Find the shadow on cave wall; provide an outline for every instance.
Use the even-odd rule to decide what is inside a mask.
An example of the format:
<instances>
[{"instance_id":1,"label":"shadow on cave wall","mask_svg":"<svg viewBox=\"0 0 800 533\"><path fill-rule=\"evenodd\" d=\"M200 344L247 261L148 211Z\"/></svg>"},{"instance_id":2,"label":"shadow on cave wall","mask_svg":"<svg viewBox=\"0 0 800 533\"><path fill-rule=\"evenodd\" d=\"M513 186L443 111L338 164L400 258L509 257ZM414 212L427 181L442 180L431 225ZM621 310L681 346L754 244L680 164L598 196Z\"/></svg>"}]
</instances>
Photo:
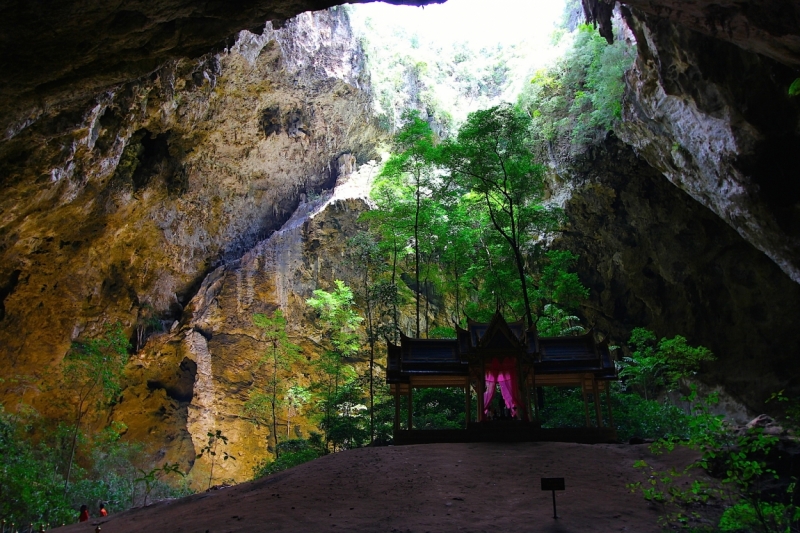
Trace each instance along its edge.
<instances>
[{"instance_id":1,"label":"shadow on cave wall","mask_svg":"<svg viewBox=\"0 0 800 533\"><path fill-rule=\"evenodd\" d=\"M579 275L591 291L590 303L583 309L588 322L621 343L634 327L647 327L660 336L684 335L690 343L708 346L719 358L705 369L701 378L710 384L723 384L727 391L754 411L763 410L763 401L772 393L787 387L787 392L800 393L800 330L793 325L800 313L800 286L789 279L776 264L744 240L724 222L671 183L635 155L631 149L610 135L604 144L590 151L573 169L578 185L566 208L570 226L556 244L580 254Z\"/></svg>"}]
</instances>

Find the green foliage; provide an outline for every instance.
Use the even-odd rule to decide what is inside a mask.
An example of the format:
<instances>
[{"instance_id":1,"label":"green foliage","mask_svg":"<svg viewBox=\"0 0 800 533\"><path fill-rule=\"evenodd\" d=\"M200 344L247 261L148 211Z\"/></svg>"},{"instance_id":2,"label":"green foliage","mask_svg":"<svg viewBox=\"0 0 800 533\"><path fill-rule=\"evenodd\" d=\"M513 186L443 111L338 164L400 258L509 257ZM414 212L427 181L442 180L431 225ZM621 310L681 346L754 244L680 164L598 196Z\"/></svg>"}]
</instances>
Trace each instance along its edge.
<instances>
[{"instance_id":1,"label":"green foliage","mask_svg":"<svg viewBox=\"0 0 800 533\"><path fill-rule=\"evenodd\" d=\"M780 478L766 461L778 441L777 437L765 434L761 428L756 427L738 431L726 424L722 416L710 414L710 408L718 401L716 393L703 400L698 399L696 388L692 385L690 395L684 399L693 405L692 416L687 417L689 439L684 440L673 437L659 440L650 448L654 452L671 451L679 444L700 452L700 458L681 471L659 472L643 461L637 462L636 467L642 469L646 481L630 485L631 491L641 491L646 499L662 505L662 521L663 525L684 526L699 516L691 509L693 504L707 502L711 497L728 503L728 508L720 519L719 529L723 531L762 531L766 533L792 531L800 525L800 509L794 502L795 480L788 484L784 494L775 494L773 482ZM703 469L720 477L719 485L697 479L695 473ZM684 479L693 480L686 490Z\"/></svg>"},{"instance_id":2,"label":"green foliage","mask_svg":"<svg viewBox=\"0 0 800 533\"><path fill-rule=\"evenodd\" d=\"M279 453L274 461L264 460L253 468L253 479L257 479L275 473L283 471L298 465L320 457L320 453L319 449L314 447L308 440L302 439L293 439L278 443Z\"/></svg>"},{"instance_id":3,"label":"green foliage","mask_svg":"<svg viewBox=\"0 0 800 533\"><path fill-rule=\"evenodd\" d=\"M542 201L544 197L543 167L534 161L528 141L529 118L509 105L502 105L470 114L466 122L460 129L456 140L442 144L440 162L448 170L457 190L463 191L465 198L487 215L491 226L500 238L499 245L507 248L506 254L513 262L519 280L525 315L530 325L534 322L528 291L529 280L525 270L524 249L532 235L544 236L556 230L560 220L560 211L554 207L545 207Z\"/></svg>"},{"instance_id":4,"label":"green foliage","mask_svg":"<svg viewBox=\"0 0 800 533\"><path fill-rule=\"evenodd\" d=\"M798 78L793 81L788 90L789 97L790 96L796 96L800 95L800 78Z\"/></svg>"},{"instance_id":5,"label":"green foliage","mask_svg":"<svg viewBox=\"0 0 800 533\"><path fill-rule=\"evenodd\" d=\"M104 325L105 334L99 338L75 342L65 357L63 371L65 385L77 389L78 400L85 404L88 400L96 399L100 406L106 405L116 399L121 390L120 380L125 366L128 360L129 343L120 322Z\"/></svg>"},{"instance_id":6,"label":"green foliage","mask_svg":"<svg viewBox=\"0 0 800 533\"><path fill-rule=\"evenodd\" d=\"M318 319L324 330L328 335L331 351L335 352L340 359L354 356L360 348L360 341L356 328L363 320L353 308L353 292L342 280L335 280L336 288L331 292L315 289L313 298L308 299L306 303L318 313Z\"/></svg>"},{"instance_id":7,"label":"green foliage","mask_svg":"<svg viewBox=\"0 0 800 533\"><path fill-rule=\"evenodd\" d=\"M537 324L538 335L546 337L560 336L579 335L585 333L585 328L580 325L580 319L576 316L567 314L567 312L559 308L553 304L546 304L538 319Z\"/></svg>"},{"instance_id":8,"label":"green foliage","mask_svg":"<svg viewBox=\"0 0 800 533\"><path fill-rule=\"evenodd\" d=\"M57 474L57 464L49 454L43 453L25 438L30 428L24 421L0 409L0 514L6 521L16 523L72 521L74 517L67 498L63 491L63 478Z\"/></svg>"},{"instance_id":9,"label":"green foliage","mask_svg":"<svg viewBox=\"0 0 800 533\"><path fill-rule=\"evenodd\" d=\"M360 428L350 427L350 420L341 421L340 407L344 405L345 418L349 419L355 397L360 389L354 385L355 373L354 369L346 363L346 359L354 357L359 351L361 344L356 328L364 320L353 308L353 292L341 281L336 279L334 291L314 290L314 297L305 302L317 312L325 341L325 350L314 363L323 377L323 381L312 384L311 388L315 395L317 411L323 416L319 426L325 431L326 443L332 443L335 451L337 445L356 445L353 440L360 442L361 438ZM357 430L351 437L345 430Z\"/></svg>"},{"instance_id":10,"label":"green foliage","mask_svg":"<svg viewBox=\"0 0 800 533\"><path fill-rule=\"evenodd\" d=\"M540 243L562 223L563 213L557 208L544 206L543 168L534 161L527 138L530 120L508 104L470 114L455 140L434 144L429 126L414 113L407 114L406 126L398 133L395 145L402 152L392 157L371 191L378 208L364 216L375 236L379 250L385 259L386 286L394 289L392 303L393 327L397 329L397 306L412 294L417 306L417 327L406 334L431 337L430 301L435 297L450 307L450 322L458 322L466 316L485 321L499 308L508 317L526 317L533 323L533 313L544 314L548 304L547 327L554 329L565 320L572 322L563 328L572 332L579 330L578 319L561 311L572 311L589 294L573 271L578 257L566 251L543 251ZM411 280L398 275L403 259L413 256L414 274ZM401 286L398 277L406 281L406 287Z\"/></svg>"},{"instance_id":11,"label":"green foliage","mask_svg":"<svg viewBox=\"0 0 800 533\"><path fill-rule=\"evenodd\" d=\"M567 250L548 250L545 254L545 258L540 264L540 273L537 287L534 291L534 295L537 309L542 310L548 305L556 304L560 310L572 311L578 308L581 302L585 301L589 295L589 291L580 281L576 273L569 271L577 265L578 256Z\"/></svg>"},{"instance_id":12,"label":"green foliage","mask_svg":"<svg viewBox=\"0 0 800 533\"><path fill-rule=\"evenodd\" d=\"M120 322L104 325L105 333L99 338L74 343L64 359L62 371L64 389L71 393L71 400L75 409L75 417L72 442L70 446L70 455L67 465L64 488L65 495L69 485L80 428L84 417L93 403L98 410L105 408L117 398L121 391L121 378L128 359L129 344Z\"/></svg>"},{"instance_id":13,"label":"green foliage","mask_svg":"<svg viewBox=\"0 0 800 533\"><path fill-rule=\"evenodd\" d=\"M331 405L326 407L333 415L321 421L320 428L324 430L328 440L333 446L334 450L342 450L360 447L370 442L370 434L369 425L370 421L368 409L364 404L366 400L366 395L364 389L364 379L349 377L341 384L330 399Z\"/></svg>"},{"instance_id":14,"label":"green foliage","mask_svg":"<svg viewBox=\"0 0 800 533\"><path fill-rule=\"evenodd\" d=\"M681 380L697 373L702 362L714 360L714 355L705 347L691 347L683 336L678 335L671 339L662 338L658 343L653 333L643 328L635 328L632 332L629 341L632 351L630 356L623 358L619 375L629 385L641 390L646 398L653 398L662 390L675 390Z\"/></svg>"},{"instance_id":15,"label":"green foliage","mask_svg":"<svg viewBox=\"0 0 800 533\"><path fill-rule=\"evenodd\" d=\"M800 511L794 506L778 502L759 502L755 504L748 501L740 501L725 510L718 524L719 531L726 532L745 533L755 531L760 531L780 533L786 533L796 531L800 521Z\"/></svg>"},{"instance_id":16,"label":"green foliage","mask_svg":"<svg viewBox=\"0 0 800 533\"><path fill-rule=\"evenodd\" d=\"M617 437L624 442L633 437L648 438L685 438L688 434L688 416L678 407L670 404L645 399L634 393L624 392L614 387L611 394L612 408ZM585 427L585 413L582 395L579 388L555 388L545 387L544 391L545 397L544 408L539 412L543 427ZM608 424L606 398L601 394L601 402L604 424ZM590 417L594 417L594 409L590 404Z\"/></svg>"},{"instance_id":17,"label":"green foliage","mask_svg":"<svg viewBox=\"0 0 800 533\"><path fill-rule=\"evenodd\" d=\"M437 225L437 207L432 198L434 183L435 169L433 162L436 156L434 152L434 136L429 124L421 119L417 111L403 113L404 125L394 137L394 153L385 164L378 178L393 187L395 191L390 204L384 206L391 210L390 217L405 221L405 238L414 258L414 289L416 293L416 327L415 336L421 336L420 325L421 321L420 308L423 281L420 274L425 270L424 257L431 254L432 229Z\"/></svg>"},{"instance_id":18,"label":"green foliage","mask_svg":"<svg viewBox=\"0 0 800 533\"><path fill-rule=\"evenodd\" d=\"M34 523L72 523L77 516L76 509L82 504L88 504L93 515L99 503L103 501L110 512L119 511L145 503L141 493L137 494L137 488L143 484L138 474L146 460L142 444L121 441L120 434L126 430L124 424L114 423L89 440L82 432L77 440L82 447L90 448L91 452L74 467L72 473L74 480L64 493L64 476L60 474L69 458L69 444L72 438L72 429L61 424L52 428L30 408L12 414L4 411L0 405L0 515L9 523L23 524ZM186 490L174 489L161 479L150 484L148 495L152 498L172 497L186 494Z\"/></svg>"},{"instance_id":19,"label":"green foliage","mask_svg":"<svg viewBox=\"0 0 800 533\"><path fill-rule=\"evenodd\" d=\"M456 338L456 332L455 328L451 327L443 326L438 326L431 329L429 333L429 338L436 339L449 339Z\"/></svg>"},{"instance_id":20,"label":"green foliage","mask_svg":"<svg viewBox=\"0 0 800 533\"><path fill-rule=\"evenodd\" d=\"M310 403L311 397L311 393L307 388L294 384L288 388L284 397L287 413L287 439L289 438L291 429L291 419L301 414L306 404Z\"/></svg>"},{"instance_id":21,"label":"green foliage","mask_svg":"<svg viewBox=\"0 0 800 533\"><path fill-rule=\"evenodd\" d=\"M291 342L286 331L286 321L281 310L277 309L272 317L262 314L254 314L253 319L254 324L261 329L262 338L267 344L267 349L258 362L254 371L256 375L259 369L265 369L267 375L261 388L257 388L250 391L248 401L244 404L245 412L256 425L263 423L270 426L273 439L274 450L278 451L278 409L283 406L284 397L287 392L287 378L286 374L291 368L291 364L298 359L301 348Z\"/></svg>"},{"instance_id":22,"label":"green foliage","mask_svg":"<svg viewBox=\"0 0 800 533\"><path fill-rule=\"evenodd\" d=\"M537 71L519 98L519 105L528 112L532 119L531 132L542 153L553 154L552 147L567 154L581 151L604 136L606 131L614 129L621 118L621 105L624 88L623 74L633 63L635 52L632 46L623 41L616 41L610 46L589 24L580 27L574 36L572 46L565 56L552 67Z\"/></svg>"},{"instance_id":23,"label":"green foliage","mask_svg":"<svg viewBox=\"0 0 800 533\"><path fill-rule=\"evenodd\" d=\"M460 429L465 428L465 394L462 388L423 388L414 390L413 401L414 405L413 424L415 429ZM476 405L474 394L472 405Z\"/></svg>"},{"instance_id":24,"label":"green foliage","mask_svg":"<svg viewBox=\"0 0 800 533\"><path fill-rule=\"evenodd\" d=\"M138 469L139 475L141 476L134 480L136 483L141 482L145 484L144 499L144 505L147 506L147 500L154 487L165 477L171 474L177 474L184 478L185 474L181 470L178 463L166 463L160 467L156 467L146 471L143 469Z\"/></svg>"},{"instance_id":25,"label":"green foliage","mask_svg":"<svg viewBox=\"0 0 800 533\"><path fill-rule=\"evenodd\" d=\"M494 105L499 101L513 98L526 69L519 66L533 62L537 51L525 45L479 47L470 42L458 42L445 46L423 43L414 32L382 24L380 29L373 28L373 21L364 17L355 8L351 19L355 30L361 34L361 43L365 50L374 98L375 113L382 128L392 132L403 123L401 116L408 109L421 110L430 119L440 137L446 137L457 128L469 112Z\"/></svg>"},{"instance_id":26,"label":"green foliage","mask_svg":"<svg viewBox=\"0 0 800 533\"><path fill-rule=\"evenodd\" d=\"M210 490L213 478L213 473L217 458L217 450L220 445L224 446L228 446L228 438L223 434L221 430L216 430L213 432L207 432L208 441L206 445L202 447L200 452L197 456L198 459L207 454L211 457L211 466L208 487ZM222 450L222 457L223 461L227 461L229 459L236 460L235 456L230 455L226 450Z\"/></svg>"}]
</instances>

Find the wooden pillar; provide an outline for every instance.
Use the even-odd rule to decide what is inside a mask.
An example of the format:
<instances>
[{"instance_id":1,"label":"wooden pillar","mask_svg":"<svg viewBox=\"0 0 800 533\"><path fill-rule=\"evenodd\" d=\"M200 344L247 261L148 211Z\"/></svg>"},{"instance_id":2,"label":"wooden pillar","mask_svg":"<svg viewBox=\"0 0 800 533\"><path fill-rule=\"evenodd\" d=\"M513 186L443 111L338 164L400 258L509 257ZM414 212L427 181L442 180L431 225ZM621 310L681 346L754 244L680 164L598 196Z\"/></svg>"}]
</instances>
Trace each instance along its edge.
<instances>
[{"instance_id":1,"label":"wooden pillar","mask_svg":"<svg viewBox=\"0 0 800 533\"><path fill-rule=\"evenodd\" d=\"M537 399L532 399L533 407L534 405L535 419L536 423L540 425L540 417L539 404ZM529 392L529 403L533 397L533 393L536 388L536 377L534 373L533 378L532 386Z\"/></svg>"},{"instance_id":2,"label":"wooden pillar","mask_svg":"<svg viewBox=\"0 0 800 533\"><path fill-rule=\"evenodd\" d=\"M610 390L610 382L606 381L605 385L606 391L607 404L609 419L609 424L612 429L615 428L613 417L611 401Z\"/></svg>"},{"instance_id":3,"label":"wooden pillar","mask_svg":"<svg viewBox=\"0 0 800 533\"><path fill-rule=\"evenodd\" d=\"M409 384L407 401L408 407L408 430L413 429L413 389L410 382Z\"/></svg>"},{"instance_id":4,"label":"wooden pillar","mask_svg":"<svg viewBox=\"0 0 800 533\"><path fill-rule=\"evenodd\" d=\"M471 403L470 386L468 383L465 387L465 427L468 427L469 425L471 413Z\"/></svg>"},{"instance_id":5,"label":"wooden pillar","mask_svg":"<svg viewBox=\"0 0 800 533\"><path fill-rule=\"evenodd\" d=\"M585 421L586 427L590 427L590 422L588 404L587 396L586 391L585 377L581 378L581 383L582 395L584 404L585 416Z\"/></svg>"},{"instance_id":6,"label":"wooden pillar","mask_svg":"<svg viewBox=\"0 0 800 533\"><path fill-rule=\"evenodd\" d=\"M400 427L400 382L395 385L394 404L395 402L394 425L394 430L396 434L399 431Z\"/></svg>"},{"instance_id":7,"label":"wooden pillar","mask_svg":"<svg viewBox=\"0 0 800 533\"><path fill-rule=\"evenodd\" d=\"M485 380L483 376L478 380L478 390L476 391L477 397L478 410L478 414L477 421L480 422L484 421L484 413L485 409L484 402L484 398Z\"/></svg>"},{"instance_id":8,"label":"wooden pillar","mask_svg":"<svg viewBox=\"0 0 800 533\"><path fill-rule=\"evenodd\" d=\"M592 382L593 396L595 405L597 428L603 428L601 405L600 407L600 398L597 379L592 375Z\"/></svg>"}]
</instances>

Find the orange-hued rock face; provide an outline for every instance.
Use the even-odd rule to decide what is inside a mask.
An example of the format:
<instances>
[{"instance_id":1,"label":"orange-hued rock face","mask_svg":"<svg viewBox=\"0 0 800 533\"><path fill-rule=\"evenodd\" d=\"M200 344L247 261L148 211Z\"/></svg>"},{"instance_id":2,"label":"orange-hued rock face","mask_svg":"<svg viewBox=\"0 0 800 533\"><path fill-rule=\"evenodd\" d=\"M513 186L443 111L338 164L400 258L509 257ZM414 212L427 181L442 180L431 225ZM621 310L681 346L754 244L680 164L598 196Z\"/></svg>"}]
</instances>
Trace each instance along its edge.
<instances>
[{"instance_id":1,"label":"orange-hued rock face","mask_svg":"<svg viewBox=\"0 0 800 533\"><path fill-rule=\"evenodd\" d=\"M73 340L97 336L106 322L122 321L137 351L144 340L145 316L157 316L168 331L208 273L234 261L284 223L305 196L333 186L340 171L370 157L381 133L373 127L360 50L341 11L304 14L277 31L269 27L259 36L244 32L226 53L172 63L151 77L114 89L85 105L38 122L0 147L3 193L0 199L0 350L2 377L30 376L35 384L54 372ZM237 394L203 380L210 370L198 352L229 349L224 335L207 341L199 335L160 335L149 341L146 352L133 356L127 378L129 385L117 410L133 437L164 443L166 452L191 461L196 450L185 447L187 405L203 406L216 394L235 398ZM43 387L13 388L6 384L0 391L5 405L25 401L47 414L58 414ZM263 434L239 419L241 413L230 411L230 418L242 424L241 434L263 443ZM222 380L245 388L248 378L239 376L238 367L227 366Z\"/></svg>"},{"instance_id":2,"label":"orange-hued rock face","mask_svg":"<svg viewBox=\"0 0 800 533\"><path fill-rule=\"evenodd\" d=\"M215 464L214 482L248 479L258 461L272 456L271 428L254 424L245 412L244 405L253 390L264 387L266 379L257 362L269 349L262 332L253 322L254 313L272 314L279 307L288 321L287 331L292 342L301 347L300 357L282 377L293 384L308 387L315 371L311 362L318 357L322 343L321 334L306 303L316 288L330 289L337 278L354 283L353 267L346 259L346 243L361 227L356 218L367 208L364 198L347 197L358 190L351 181L350 193L345 185L315 201L302 204L293 217L279 230L253 248L239 261L219 267L206 277L197 293L185 310L183 319L171 332L152 339L133 365L137 374L123 400L114 410L114 418L135 420L139 428L143 404L168 404L166 418L153 424L163 433L154 438L144 434L134 436L141 440L170 441L165 453L166 460L181 462L191 469L190 479L197 487L207 483L211 465L207 457L196 460L189 452L198 451L207 443L207 434L219 430L230 440L226 450L237 459ZM301 409L288 426L286 407L278 407L279 440L307 435L314 428ZM368 167L355 178L343 175L341 179L370 181ZM353 156L343 156L342 167L347 167Z\"/></svg>"}]
</instances>

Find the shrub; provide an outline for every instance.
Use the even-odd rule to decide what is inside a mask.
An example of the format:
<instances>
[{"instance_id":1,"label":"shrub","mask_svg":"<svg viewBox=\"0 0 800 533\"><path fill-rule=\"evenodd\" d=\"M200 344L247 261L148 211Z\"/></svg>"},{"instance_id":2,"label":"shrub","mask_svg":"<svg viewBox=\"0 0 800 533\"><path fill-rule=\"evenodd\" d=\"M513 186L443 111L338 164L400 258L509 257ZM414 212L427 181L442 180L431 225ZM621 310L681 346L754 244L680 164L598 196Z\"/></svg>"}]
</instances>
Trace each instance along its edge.
<instances>
[{"instance_id":1,"label":"shrub","mask_svg":"<svg viewBox=\"0 0 800 533\"><path fill-rule=\"evenodd\" d=\"M633 437L650 438L654 439L671 437L684 438L688 435L688 424L687 415L679 408L673 405L652 400L646 400L637 394L623 392L618 389L612 389L611 399L613 416L618 438L625 441ZM539 412L543 427L585 427L585 412L582 395L579 388L552 388L546 387L544 391L545 397L544 408ZM608 425L606 397L601 394L601 404L604 423ZM594 409L590 404L590 418L594 420Z\"/></svg>"},{"instance_id":2,"label":"shrub","mask_svg":"<svg viewBox=\"0 0 800 533\"><path fill-rule=\"evenodd\" d=\"M303 439L294 439L278 443L278 457L275 461L266 459L254 467L253 473L254 475L253 479L258 479L267 475L283 471L298 465L315 459L321 456L320 450L307 440Z\"/></svg>"}]
</instances>

